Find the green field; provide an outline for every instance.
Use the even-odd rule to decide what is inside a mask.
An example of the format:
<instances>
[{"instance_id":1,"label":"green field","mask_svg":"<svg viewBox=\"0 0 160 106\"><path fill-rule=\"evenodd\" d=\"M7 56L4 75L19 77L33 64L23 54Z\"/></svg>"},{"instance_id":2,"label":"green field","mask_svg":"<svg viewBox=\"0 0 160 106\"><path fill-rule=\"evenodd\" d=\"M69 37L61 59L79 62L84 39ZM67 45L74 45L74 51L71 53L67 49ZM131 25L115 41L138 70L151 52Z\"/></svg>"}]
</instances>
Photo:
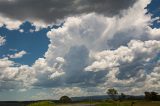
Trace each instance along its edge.
<instances>
[{"instance_id":1,"label":"green field","mask_svg":"<svg viewBox=\"0 0 160 106\"><path fill-rule=\"evenodd\" d=\"M133 102L131 101L127 101L123 102L117 102L111 103L105 102L94 105L96 106L160 106L160 101L158 102L153 102L139 101L133 103L135 104L132 105Z\"/></svg>"},{"instance_id":2,"label":"green field","mask_svg":"<svg viewBox=\"0 0 160 106\"><path fill-rule=\"evenodd\" d=\"M53 102L47 101L42 102L44 101L40 102L34 103L27 105L30 106L55 106L55 104Z\"/></svg>"},{"instance_id":3,"label":"green field","mask_svg":"<svg viewBox=\"0 0 160 106\"><path fill-rule=\"evenodd\" d=\"M155 102L149 101L151 102L147 101L133 101L135 102L131 101L125 101L121 102L117 101L113 102L114 101L110 102L94 102L90 104L91 103L81 103L67 104L56 104L52 102L48 101L43 101L45 102L39 102L30 104L27 106L160 106L160 101Z\"/></svg>"}]
</instances>

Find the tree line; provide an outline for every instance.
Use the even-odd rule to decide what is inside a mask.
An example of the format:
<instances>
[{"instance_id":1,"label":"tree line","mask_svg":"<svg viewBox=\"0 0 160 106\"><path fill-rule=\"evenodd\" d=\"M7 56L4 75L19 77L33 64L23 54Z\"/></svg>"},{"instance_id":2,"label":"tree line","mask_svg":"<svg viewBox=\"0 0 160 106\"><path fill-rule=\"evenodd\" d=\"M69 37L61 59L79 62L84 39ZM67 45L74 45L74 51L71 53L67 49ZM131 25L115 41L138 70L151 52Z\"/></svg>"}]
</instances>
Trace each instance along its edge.
<instances>
[{"instance_id":1,"label":"tree line","mask_svg":"<svg viewBox=\"0 0 160 106\"><path fill-rule=\"evenodd\" d=\"M107 90L107 94L109 95L112 100L119 100L132 99L130 100L134 99L138 99L133 96L125 95L124 93L118 94L118 91L116 89L112 88L111 88ZM153 91L151 92L146 91L145 93L144 91L144 99L150 101L160 101L160 95L158 95L158 93Z\"/></svg>"},{"instance_id":2,"label":"tree line","mask_svg":"<svg viewBox=\"0 0 160 106\"><path fill-rule=\"evenodd\" d=\"M107 90L107 93L110 98L110 99L115 100L121 100L119 101L126 100L137 100L138 99L150 101L160 101L160 95L158 95L158 93L153 91L151 92L147 92L149 91L144 92L144 96L143 96L140 98L139 98L136 96L131 95L127 95L123 93L121 93L119 94L117 90L115 88L111 88ZM67 96L62 96L59 101L59 102L64 103L68 103L72 102L72 99Z\"/></svg>"},{"instance_id":3,"label":"tree line","mask_svg":"<svg viewBox=\"0 0 160 106\"><path fill-rule=\"evenodd\" d=\"M160 94L159 96L157 92L144 92L145 96L145 100L157 101L160 100Z\"/></svg>"}]
</instances>

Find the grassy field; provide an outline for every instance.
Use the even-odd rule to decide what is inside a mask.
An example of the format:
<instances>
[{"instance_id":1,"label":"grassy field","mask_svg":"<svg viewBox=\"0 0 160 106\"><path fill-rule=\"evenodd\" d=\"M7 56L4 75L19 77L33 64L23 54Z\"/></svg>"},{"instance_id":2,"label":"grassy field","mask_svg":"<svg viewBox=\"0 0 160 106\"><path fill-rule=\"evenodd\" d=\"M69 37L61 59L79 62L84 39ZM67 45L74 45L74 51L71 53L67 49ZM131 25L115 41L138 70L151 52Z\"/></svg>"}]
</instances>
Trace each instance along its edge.
<instances>
[{"instance_id":1,"label":"grassy field","mask_svg":"<svg viewBox=\"0 0 160 106\"><path fill-rule=\"evenodd\" d=\"M111 102L113 103L109 102L111 103L107 102L99 103L94 106L160 106L160 100L159 102L155 102L141 101L134 101L136 102L130 101L125 101L123 102Z\"/></svg>"},{"instance_id":2,"label":"grassy field","mask_svg":"<svg viewBox=\"0 0 160 106\"><path fill-rule=\"evenodd\" d=\"M160 101L155 102L143 101L133 101L135 102L131 101L129 101L117 102L119 101L115 102L92 102L91 105L89 104L91 103L81 103L75 104L77 103L71 104L56 104L52 102L48 101L43 101L45 102L41 102L33 103L26 106L30 106L160 106ZM131 104L134 103L133 105Z\"/></svg>"},{"instance_id":3,"label":"grassy field","mask_svg":"<svg viewBox=\"0 0 160 106\"><path fill-rule=\"evenodd\" d=\"M135 104L132 105L133 102L129 101L124 101L126 102L122 102L108 103L106 102L97 104L96 106L156 106L160 106L160 102L153 102L139 101L133 103Z\"/></svg>"},{"instance_id":4,"label":"grassy field","mask_svg":"<svg viewBox=\"0 0 160 106\"><path fill-rule=\"evenodd\" d=\"M48 101L43 101L41 102L34 103L27 105L30 106L56 106L55 103Z\"/></svg>"}]
</instances>

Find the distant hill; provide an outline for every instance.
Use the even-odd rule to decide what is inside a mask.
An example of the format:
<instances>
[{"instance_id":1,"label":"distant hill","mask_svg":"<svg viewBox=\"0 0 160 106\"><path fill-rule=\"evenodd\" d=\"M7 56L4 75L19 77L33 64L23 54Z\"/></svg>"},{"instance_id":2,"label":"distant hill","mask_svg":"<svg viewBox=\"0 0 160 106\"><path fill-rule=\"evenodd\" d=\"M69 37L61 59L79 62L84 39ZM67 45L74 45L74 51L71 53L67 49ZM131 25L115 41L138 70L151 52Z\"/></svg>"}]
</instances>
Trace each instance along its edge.
<instances>
[{"instance_id":1,"label":"distant hill","mask_svg":"<svg viewBox=\"0 0 160 106\"><path fill-rule=\"evenodd\" d=\"M88 101L92 100L93 101L97 101L109 99L109 96L107 95L102 95L98 96L89 96L75 97L71 97L72 101Z\"/></svg>"},{"instance_id":2,"label":"distant hill","mask_svg":"<svg viewBox=\"0 0 160 106\"><path fill-rule=\"evenodd\" d=\"M76 102L77 101L91 101L89 100L96 101L101 101L106 100L111 98L107 95L99 95L97 96L87 96L75 97L71 97L72 101ZM133 99L137 100L141 100L145 98L144 97L143 95L136 96L130 95L126 95L126 99L128 99L135 100ZM118 99L118 96L117 97Z\"/></svg>"}]
</instances>

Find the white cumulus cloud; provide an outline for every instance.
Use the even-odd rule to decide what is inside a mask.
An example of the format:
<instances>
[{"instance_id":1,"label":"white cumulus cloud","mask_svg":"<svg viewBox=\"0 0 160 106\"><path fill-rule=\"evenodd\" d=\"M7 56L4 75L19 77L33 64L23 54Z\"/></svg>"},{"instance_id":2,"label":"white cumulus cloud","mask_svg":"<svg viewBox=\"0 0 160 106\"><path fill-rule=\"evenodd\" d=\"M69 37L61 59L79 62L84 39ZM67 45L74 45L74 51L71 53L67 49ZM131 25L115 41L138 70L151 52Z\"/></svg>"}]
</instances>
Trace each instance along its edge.
<instances>
[{"instance_id":1,"label":"white cumulus cloud","mask_svg":"<svg viewBox=\"0 0 160 106\"><path fill-rule=\"evenodd\" d=\"M89 88L84 91L81 88L81 86L95 86L99 85L100 88L94 89L101 89L102 92L105 92L105 87L115 87L121 91L124 90L127 92L137 93L136 92L143 89L150 84L152 84L149 89L158 89L159 81L159 71L157 67L158 63L155 58L156 58L160 52L160 40L159 29L153 29L149 27L149 26L153 20L151 19L151 15L146 15L147 10L143 9L150 3L150 0L138 0L134 5L126 10L121 11L121 17L117 15L110 17L94 13L83 14L75 16L66 17L64 22L62 26L57 29L53 28L47 33L50 43L46 52L43 58L37 59L33 65L29 66L25 65L15 66L15 63L7 58L0 59L0 77L2 81L0 83L0 88L8 88L12 89L18 87L21 89L38 86L43 87L59 87L55 92L62 94L67 91L72 96L80 94L86 95L86 93L90 90ZM8 18L8 23L4 23L4 18L0 18L0 23L6 24L11 29L19 27L19 21L15 21L14 25ZM26 51L22 51L10 56L10 58L19 58L26 54ZM63 89L64 86L68 86L72 85L71 89L70 87ZM124 89L120 89L123 85ZM130 88L134 86L134 89Z\"/></svg>"},{"instance_id":2,"label":"white cumulus cloud","mask_svg":"<svg viewBox=\"0 0 160 106\"><path fill-rule=\"evenodd\" d=\"M0 46L4 45L6 41L6 39L4 37L0 36Z\"/></svg>"},{"instance_id":3,"label":"white cumulus cloud","mask_svg":"<svg viewBox=\"0 0 160 106\"><path fill-rule=\"evenodd\" d=\"M24 51L21 51L12 55L9 55L10 58L22 58L26 53L27 55L27 52L23 50Z\"/></svg>"}]
</instances>

